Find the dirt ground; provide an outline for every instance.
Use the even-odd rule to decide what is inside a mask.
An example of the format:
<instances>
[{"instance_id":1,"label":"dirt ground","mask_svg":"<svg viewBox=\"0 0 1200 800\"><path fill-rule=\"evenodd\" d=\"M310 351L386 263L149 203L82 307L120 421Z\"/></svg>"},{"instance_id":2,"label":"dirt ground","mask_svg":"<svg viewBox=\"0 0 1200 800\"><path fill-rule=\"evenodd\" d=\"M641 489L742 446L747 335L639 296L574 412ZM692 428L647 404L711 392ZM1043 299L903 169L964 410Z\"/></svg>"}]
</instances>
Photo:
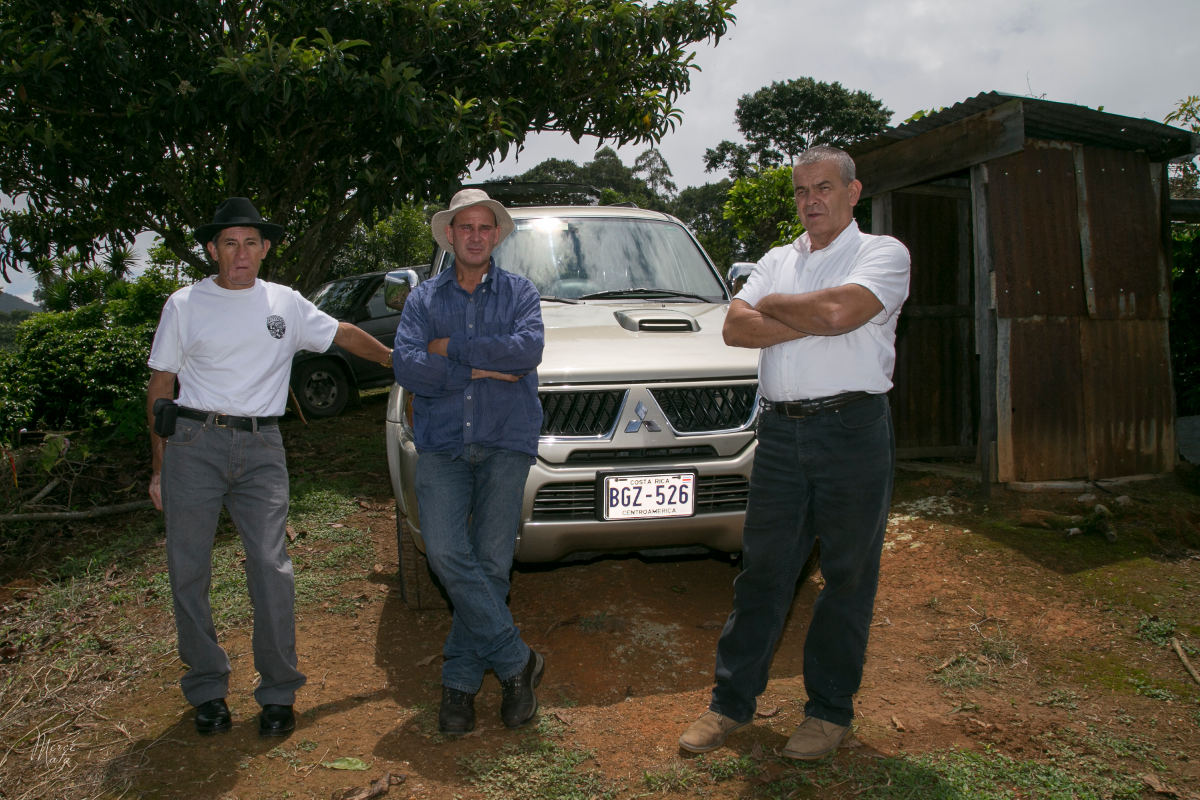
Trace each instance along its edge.
<instances>
[{"instance_id":1,"label":"dirt ground","mask_svg":"<svg viewBox=\"0 0 1200 800\"><path fill-rule=\"evenodd\" d=\"M310 680L297 699L298 729L285 741L258 738L248 629L223 634L234 668L230 697L235 729L221 736L199 738L177 686L182 666L167 653L138 685L104 700L92 742L60 756L84 761L108 796L182 798L366 797L371 783L393 775L388 798L508 797L470 782L470 764L510 751L534 737L591 754L577 769L598 772L624 798L651 794L644 776L683 769L690 761L676 746L682 729L707 706L716 640L729 609L736 564L717 556L611 557L545 567L519 566L513 577L511 607L528 643L547 656L539 724L511 732L499 723L499 685L489 676L477 701L479 728L460 740L436 734L441 644L450 624L446 612L408 610L396 584L395 522L385 467L376 464L362 486L360 512L340 522L369 536L376 553L375 569L343 587L358 605L353 617L308 607L297 618L301 666ZM1081 509L1077 491L1030 495L997 491L984 500L969 479L903 469L888 535L866 668L852 736L837 760L961 750L997 753L1018 760L1053 760L1056 747L1106 737L1142 744L1125 756L1126 769L1147 774L1145 797L1200 797L1200 695L1174 651L1137 636L1139 618L1156 613L1185 623L1178 636L1196 645L1200 553L1185 548L1151 554L1121 540L1111 545L1090 532L1068 539L1054 522ZM748 756L761 765L764 773L690 789L653 792L662 797L740 797L798 767L774 756L803 715L802 643L819 576L800 587L755 724L733 735L717 756ZM1119 488L1099 499L1111 504L1126 491L1133 500L1113 518L1119 535L1149 526L1196 526L1186 512L1156 508L1152 483ZM27 797L53 748L31 754L11 743L0 769L0 798ZM380 426L384 408L376 401L343 418L342 424ZM150 631L169 629L170 616L148 608L144 623ZM1124 595L1111 592L1123 570L1142 570ZM325 767L347 757L364 762L365 771ZM1172 700L1133 687L1170 687ZM1082 555L1073 557L1062 541L1077 541ZM1161 768L1135 764L1154 753ZM846 796L833 786L825 793L796 796Z\"/></svg>"}]
</instances>

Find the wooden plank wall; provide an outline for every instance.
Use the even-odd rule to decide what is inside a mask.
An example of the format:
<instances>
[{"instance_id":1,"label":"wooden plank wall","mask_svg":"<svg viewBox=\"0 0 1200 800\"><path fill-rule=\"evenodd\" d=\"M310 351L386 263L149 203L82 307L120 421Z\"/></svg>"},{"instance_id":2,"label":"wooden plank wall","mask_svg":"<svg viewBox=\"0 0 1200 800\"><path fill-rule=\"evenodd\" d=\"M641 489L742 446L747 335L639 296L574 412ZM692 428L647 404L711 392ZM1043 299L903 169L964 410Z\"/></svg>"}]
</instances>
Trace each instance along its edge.
<instances>
[{"instance_id":1,"label":"wooden plank wall","mask_svg":"<svg viewBox=\"0 0 1200 800\"><path fill-rule=\"evenodd\" d=\"M1174 421L1167 337L1167 293L1158 196L1152 178L1154 168L1141 154L1027 140L1024 151L989 163L986 170L989 235L994 263L997 318L997 480L1001 482L1101 478L1166 471L1174 467Z\"/></svg>"}]
</instances>

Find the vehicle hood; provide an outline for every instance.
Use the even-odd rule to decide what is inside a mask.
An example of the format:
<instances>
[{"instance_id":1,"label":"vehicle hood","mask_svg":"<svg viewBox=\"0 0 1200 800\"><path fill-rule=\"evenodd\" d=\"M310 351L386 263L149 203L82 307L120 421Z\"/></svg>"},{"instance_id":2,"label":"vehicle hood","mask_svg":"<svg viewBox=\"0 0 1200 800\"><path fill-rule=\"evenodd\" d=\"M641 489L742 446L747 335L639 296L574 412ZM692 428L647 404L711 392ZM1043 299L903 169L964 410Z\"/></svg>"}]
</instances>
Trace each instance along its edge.
<instances>
[{"instance_id":1,"label":"vehicle hood","mask_svg":"<svg viewBox=\"0 0 1200 800\"><path fill-rule=\"evenodd\" d=\"M542 303L546 345L538 371L540 384L630 382L756 377L759 350L725 346L721 333L727 310L727 304L694 303L584 301L577 304Z\"/></svg>"}]
</instances>

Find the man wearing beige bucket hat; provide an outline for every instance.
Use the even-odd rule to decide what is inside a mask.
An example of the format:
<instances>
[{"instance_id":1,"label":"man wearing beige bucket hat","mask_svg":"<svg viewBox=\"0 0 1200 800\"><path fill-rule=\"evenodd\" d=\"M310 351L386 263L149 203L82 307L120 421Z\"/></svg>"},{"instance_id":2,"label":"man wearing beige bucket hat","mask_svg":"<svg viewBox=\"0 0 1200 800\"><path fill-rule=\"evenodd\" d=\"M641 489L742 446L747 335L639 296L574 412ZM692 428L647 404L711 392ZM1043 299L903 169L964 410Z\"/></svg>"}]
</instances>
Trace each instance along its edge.
<instances>
[{"instance_id":1,"label":"man wearing beige bucket hat","mask_svg":"<svg viewBox=\"0 0 1200 800\"><path fill-rule=\"evenodd\" d=\"M463 189L431 221L433 237L454 258L453 265L416 287L406 301L396 335L394 367L397 382L413 393L413 424L417 451L416 492L422 533L430 566L444 587L453 607L452 627L444 645L439 731L458 736L475 728L474 700L487 670L493 670L502 685L501 720L509 728L531 721L538 709L534 689L541 680L545 659L523 641L506 602L526 476L536 454L542 417L536 369L541 360L544 339L539 293L528 279L498 267L492 252L515 228L506 208L479 189Z\"/></svg>"},{"instance_id":2,"label":"man wearing beige bucket hat","mask_svg":"<svg viewBox=\"0 0 1200 800\"><path fill-rule=\"evenodd\" d=\"M284 413L292 358L298 350L324 351L333 341L361 358L390 363L391 352L375 338L348 322L338 322L291 288L258 279L261 262L283 236L282 226L265 221L249 199L237 197L222 202L211 223L197 227L196 238L217 265L217 274L174 292L164 306L148 362L152 373L146 394L152 446L151 499L165 516L167 560L181 660L189 667L180 682L186 699L196 708L194 720L198 733L208 735L230 730L233 722L226 701L231 665L215 634L209 600L213 540L222 506L227 509L244 543L247 584L254 610L253 664L261 679L253 695L262 708L258 728L262 736L285 736L294 729L293 699L306 677L299 671L295 641L293 568L285 547L290 482L277 418Z\"/></svg>"}]
</instances>

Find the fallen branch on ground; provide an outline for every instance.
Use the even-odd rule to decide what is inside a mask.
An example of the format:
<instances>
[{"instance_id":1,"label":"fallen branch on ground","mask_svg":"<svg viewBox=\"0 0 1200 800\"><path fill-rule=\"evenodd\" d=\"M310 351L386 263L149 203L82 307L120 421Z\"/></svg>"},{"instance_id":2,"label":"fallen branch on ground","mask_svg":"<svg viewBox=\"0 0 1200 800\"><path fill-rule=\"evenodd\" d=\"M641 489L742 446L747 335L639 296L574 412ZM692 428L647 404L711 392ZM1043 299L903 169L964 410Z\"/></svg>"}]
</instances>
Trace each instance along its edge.
<instances>
[{"instance_id":1,"label":"fallen branch on ground","mask_svg":"<svg viewBox=\"0 0 1200 800\"><path fill-rule=\"evenodd\" d=\"M1200 684L1200 676L1192 665L1184 652L1178 639L1172 636L1171 642L1172 646L1188 673L1197 684Z\"/></svg>"},{"instance_id":2,"label":"fallen branch on ground","mask_svg":"<svg viewBox=\"0 0 1200 800\"><path fill-rule=\"evenodd\" d=\"M153 507L151 500L142 500L109 506L97 507L83 511L49 512L35 512L19 514L8 514L0 515L0 522L25 522L75 520L87 519L129 512Z\"/></svg>"}]
</instances>

